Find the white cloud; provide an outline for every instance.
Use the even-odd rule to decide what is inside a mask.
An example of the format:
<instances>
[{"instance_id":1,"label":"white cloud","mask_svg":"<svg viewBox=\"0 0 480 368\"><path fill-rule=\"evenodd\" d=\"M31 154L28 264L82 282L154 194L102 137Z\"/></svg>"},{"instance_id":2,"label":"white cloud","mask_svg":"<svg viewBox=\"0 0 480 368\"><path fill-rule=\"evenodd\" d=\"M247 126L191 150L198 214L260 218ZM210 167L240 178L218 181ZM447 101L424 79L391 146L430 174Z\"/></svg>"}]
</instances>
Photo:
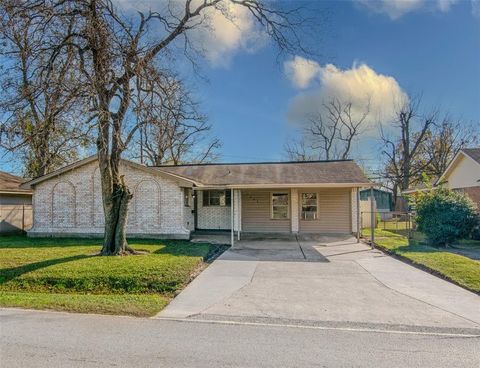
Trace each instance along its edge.
<instances>
[{"instance_id":1,"label":"white cloud","mask_svg":"<svg viewBox=\"0 0 480 368\"><path fill-rule=\"evenodd\" d=\"M474 17L480 18L480 0L472 0L472 13Z\"/></svg>"},{"instance_id":2,"label":"white cloud","mask_svg":"<svg viewBox=\"0 0 480 368\"><path fill-rule=\"evenodd\" d=\"M320 65L316 62L312 60L306 59L302 57L297 55L293 60L288 61L284 63L284 69L287 76L297 88L305 88L309 86L312 81L318 76L321 70Z\"/></svg>"},{"instance_id":3,"label":"white cloud","mask_svg":"<svg viewBox=\"0 0 480 368\"><path fill-rule=\"evenodd\" d=\"M392 19L397 19L409 13L420 10L426 10L446 12L450 10L451 6L459 2L459 0L354 0L357 2L368 8L372 11L378 13L385 13ZM472 5L473 7L473 2L478 0L472 0Z\"/></svg>"},{"instance_id":4,"label":"white cloud","mask_svg":"<svg viewBox=\"0 0 480 368\"><path fill-rule=\"evenodd\" d=\"M332 98L336 98L343 102L351 102L353 114L363 114L366 106L370 103L370 112L366 122L367 127L373 127L376 123L393 119L395 108L408 99L407 95L401 88L395 78L378 73L366 64L353 65L351 69L342 70L331 64L321 66L313 61L296 63L285 64L285 70L295 70L290 75L292 84L299 88L312 87L296 95L290 103L287 115L289 122L303 124L308 116L319 112L323 103L328 103ZM316 65L316 72L314 76L310 76L311 65ZM306 66L305 70L300 66ZM301 78L295 78L300 74Z\"/></svg>"},{"instance_id":5,"label":"white cloud","mask_svg":"<svg viewBox=\"0 0 480 368\"><path fill-rule=\"evenodd\" d=\"M213 7L208 8L203 11L200 25L188 33L194 47L203 53L208 61L214 66L227 66L235 54L239 52L253 52L265 45L267 38L247 8L224 1ZM142 11L155 10L166 14L167 8L180 17L184 10L185 2L184 0L113 0L122 10L131 12L137 10ZM194 0L190 6L194 10L201 0ZM193 22L197 23L200 19L196 18Z\"/></svg>"}]
</instances>

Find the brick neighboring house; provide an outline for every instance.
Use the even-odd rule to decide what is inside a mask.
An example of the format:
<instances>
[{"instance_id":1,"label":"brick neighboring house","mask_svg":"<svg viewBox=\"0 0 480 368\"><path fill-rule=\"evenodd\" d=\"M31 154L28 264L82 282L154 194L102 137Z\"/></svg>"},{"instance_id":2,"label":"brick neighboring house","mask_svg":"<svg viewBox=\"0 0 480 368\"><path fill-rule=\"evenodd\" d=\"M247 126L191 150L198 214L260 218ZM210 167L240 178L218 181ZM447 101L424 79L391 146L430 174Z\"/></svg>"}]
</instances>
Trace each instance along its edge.
<instances>
[{"instance_id":1,"label":"brick neighboring house","mask_svg":"<svg viewBox=\"0 0 480 368\"><path fill-rule=\"evenodd\" d=\"M480 209L480 148L461 149L451 162L445 171L436 182L435 186L445 186L453 190L463 193L468 196L477 204L477 208Z\"/></svg>"},{"instance_id":2,"label":"brick neighboring house","mask_svg":"<svg viewBox=\"0 0 480 368\"><path fill-rule=\"evenodd\" d=\"M0 172L0 233L7 233L23 231L30 228L32 223L32 210L31 206L32 202L32 190L21 188L22 183L26 180L22 178L5 172Z\"/></svg>"},{"instance_id":3,"label":"brick neighboring house","mask_svg":"<svg viewBox=\"0 0 480 368\"><path fill-rule=\"evenodd\" d=\"M358 188L373 185L352 160L274 163L222 164L207 164L149 167L122 159L121 170L134 195L129 207L127 230L129 236L188 239L194 230L228 230L240 237L240 233L326 234L351 234L357 232L358 220ZM96 157L90 157L24 184L33 189L34 222L28 236L60 236L65 235L88 236L102 236L104 223L99 171Z\"/></svg>"}]
</instances>

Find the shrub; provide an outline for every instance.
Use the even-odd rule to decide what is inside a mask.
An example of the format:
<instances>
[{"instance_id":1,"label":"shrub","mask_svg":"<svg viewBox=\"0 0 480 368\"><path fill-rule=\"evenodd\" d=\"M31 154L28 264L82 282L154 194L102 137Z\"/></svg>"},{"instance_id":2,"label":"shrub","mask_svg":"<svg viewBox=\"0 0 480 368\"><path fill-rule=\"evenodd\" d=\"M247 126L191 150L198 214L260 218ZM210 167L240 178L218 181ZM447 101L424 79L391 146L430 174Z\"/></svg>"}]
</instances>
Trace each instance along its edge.
<instances>
[{"instance_id":1,"label":"shrub","mask_svg":"<svg viewBox=\"0 0 480 368\"><path fill-rule=\"evenodd\" d=\"M445 188L440 188L422 193L418 193L416 197L416 211L417 209L416 221L418 225L418 230L424 233L430 245L445 246L456 240L470 236L478 222L478 217L475 210L475 204L466 196Z\"/></svg>"}]
</instances>

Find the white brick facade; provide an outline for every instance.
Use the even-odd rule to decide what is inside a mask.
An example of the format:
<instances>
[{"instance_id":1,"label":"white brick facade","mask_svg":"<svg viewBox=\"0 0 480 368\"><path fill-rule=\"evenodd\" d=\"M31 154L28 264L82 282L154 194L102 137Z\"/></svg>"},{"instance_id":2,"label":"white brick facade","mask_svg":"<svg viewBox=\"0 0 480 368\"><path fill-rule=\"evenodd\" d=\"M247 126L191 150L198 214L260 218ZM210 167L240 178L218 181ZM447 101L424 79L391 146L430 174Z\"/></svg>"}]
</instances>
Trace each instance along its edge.
<instances>
[{"instance_id":1,"label":"white brick facade","mask_svg":"<svg viewBox=\"0 0 480 368\"><path fill-rule=\"evenodd\" d=\"M357 233L357 229L358 219L357 221L358 213L358 207L357 196L358 188L352 188L351 193L351 209L352 229L352 233Z\"/></svg>"},{"instance_id":2,"label":"white brick facade","mask_svg":"<svg viewBox=\"0 0 480 368\"><path fill-rule=\"evenodd\" d=\"M29 232L30 236L55 235L103 235L104 220L100 186L100 178L97 162L94 161L39 183L35 187L33 198L34 211L33 226ZM161 174L147 171L122 163L121 170L127 184L133 194L133 198L129 206L127 232L130 236L148 236L188 238L193 226L193 216L190 208L184 207L183 189L176 180Z\"/></svg>"},{"instance_id":3,"label":"white brick facade","mask_svg":"<svg viewBox=\"0 0 480 368\"><path fill-rule=\"evenodd\" d=\"M231 206L203 206L203 191L199 190L197 193L198 200L197 198L197 225L198 229L221 230L227 230L231 229Z\"/></svg>"}]
</instances>

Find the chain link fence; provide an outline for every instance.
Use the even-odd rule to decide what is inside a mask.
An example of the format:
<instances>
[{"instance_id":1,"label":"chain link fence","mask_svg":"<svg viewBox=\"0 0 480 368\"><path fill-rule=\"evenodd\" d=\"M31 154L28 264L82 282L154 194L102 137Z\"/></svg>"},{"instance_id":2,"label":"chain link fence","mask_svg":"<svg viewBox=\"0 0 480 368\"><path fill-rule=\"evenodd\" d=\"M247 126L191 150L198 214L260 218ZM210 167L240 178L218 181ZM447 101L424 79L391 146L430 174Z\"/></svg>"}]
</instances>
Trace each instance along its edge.
<instances>
[{"instance_id":1,"label":"chain link fence","mask_svg":"<svg viewBox=\"0 0 480 368\"><path fill-rule=\"evenodd\" d=\"M407 237L411 240L416 230L415 218L414 213L410 212L387 211L383 212L377 211L373 212L369 211L361 211L360 222L361 236L371 242L372 240L372 220L373 222L373 226L375 230L373 236L373 240L374 242L375 233L381 233L381 231L390 231Z\"/></svg>"}]
</instances>

